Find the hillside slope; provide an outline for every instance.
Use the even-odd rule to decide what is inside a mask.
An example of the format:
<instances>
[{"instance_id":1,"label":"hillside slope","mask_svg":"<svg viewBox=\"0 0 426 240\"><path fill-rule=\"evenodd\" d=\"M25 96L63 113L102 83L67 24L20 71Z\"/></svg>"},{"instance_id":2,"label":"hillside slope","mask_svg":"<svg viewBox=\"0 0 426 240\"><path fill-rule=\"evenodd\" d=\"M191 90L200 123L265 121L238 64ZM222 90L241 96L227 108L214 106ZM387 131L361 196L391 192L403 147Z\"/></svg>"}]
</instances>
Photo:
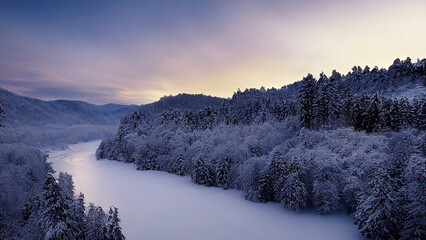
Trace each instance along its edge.
<instances>
[{"instance_id":1,"label":"hillside slope","mask_svg":"<svg viewBox=\"0 0 426 240\"><path fill-rule=\"evenodd\" d=\"M339 211L346 211L354 216L355 222L363 235L375 239L424 239L425 212L424 186L426 159L425 145L426 125L426 58L413 64L410 59L402 61L398 59L387 69L354 67L346 76L334 71L330 77L322 73L318 80L310 73L300 81L278 89L250 89L238 92L220 106L208 105L197 109L185 108L160 108L155 111L146 111L143 107L123 118L115 137L102 140L96 157L133 163L141 170L158 170L180 175L190 175L193 182L201 185L240 189L245 193L246 199L257 202L280 202L286 210L295 211L308 207L315 208L321 215ZM175 101L174 106L187 105L176 97L168 100Z\"/></svg>"},{"instance_id":2,"label":"hillside slope","mask_svg":"<svg viewBox=\"0 0 426 240\"><path fill-rule=\"evenodd\" d=\"M7 126L30 126L57 125L93 124L100 125L117 125L122 117L136 108L133 104L129 106L125 105L109 104L99 106L80 101L59 100L53 101L45 101L33 98L21 96L0 87L0 100L6 115L3 123Z\"/></svg>"}]
</instances>

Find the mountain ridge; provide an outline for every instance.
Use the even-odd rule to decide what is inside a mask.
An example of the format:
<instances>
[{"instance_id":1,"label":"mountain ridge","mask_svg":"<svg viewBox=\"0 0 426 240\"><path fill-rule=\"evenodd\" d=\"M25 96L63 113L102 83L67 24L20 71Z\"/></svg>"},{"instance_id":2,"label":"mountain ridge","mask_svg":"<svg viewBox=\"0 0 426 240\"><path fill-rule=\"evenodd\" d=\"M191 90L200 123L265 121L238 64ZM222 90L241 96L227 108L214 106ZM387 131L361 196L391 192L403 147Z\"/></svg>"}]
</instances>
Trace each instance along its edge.
<instances>
[{"instance_id":1,"label":"mountain ridge","mask_svg":"<svg viewBox=\"0 0 426 240\"><path fill-rule=\"evenodd\" d=\"M113 104L97 105L82 101L74 100L56 100L46 101L39 99L20 95L4 88L0 88L0 95L1 103L6 116L3 121L6 126L42 126L51 124L56 125L90 124L111 125L117 125L123 115L135 109L137 105L127 105Z\"/></svg>"}]
</instances>

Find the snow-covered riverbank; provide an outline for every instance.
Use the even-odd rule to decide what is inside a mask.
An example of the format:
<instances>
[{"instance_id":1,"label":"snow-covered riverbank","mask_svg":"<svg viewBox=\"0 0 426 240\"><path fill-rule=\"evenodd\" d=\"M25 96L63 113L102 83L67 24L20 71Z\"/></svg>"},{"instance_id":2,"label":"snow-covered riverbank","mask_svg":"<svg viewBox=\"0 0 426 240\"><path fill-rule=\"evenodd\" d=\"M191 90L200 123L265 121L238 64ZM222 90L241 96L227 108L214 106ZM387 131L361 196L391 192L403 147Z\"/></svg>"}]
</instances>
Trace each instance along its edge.
<instances>
[{"instance_id":1,"label":"snow-covered riverbank","mask_svg":"<svg viewBox=\"0 0 426 240\"><path fill-rule=\"evenodd\" d=\"M342 240L363 239L359 233L350 216L342 214L336 214L328 216L322 216L312 211L303 211L300 215L285 211L280 204L270 203L264 204L245 201L242 192L234 190L225 191L218 188L210 188L193 184L189 177L182 177L162 172L150 171L137 171L134 165L108 160L96 161L95 153L100 141L70 145L68 150L54 151L50 152L49 161L53 162L54 169L72 174L77 191L84 192L87 202L93 202L104 207L115 206L119 208L124 233L128 239L133 240L139 239L160 240L189 240L193 239L214 240L227 240L242 239L246 240L307 239Z\"/></svg>"}]
</instances>

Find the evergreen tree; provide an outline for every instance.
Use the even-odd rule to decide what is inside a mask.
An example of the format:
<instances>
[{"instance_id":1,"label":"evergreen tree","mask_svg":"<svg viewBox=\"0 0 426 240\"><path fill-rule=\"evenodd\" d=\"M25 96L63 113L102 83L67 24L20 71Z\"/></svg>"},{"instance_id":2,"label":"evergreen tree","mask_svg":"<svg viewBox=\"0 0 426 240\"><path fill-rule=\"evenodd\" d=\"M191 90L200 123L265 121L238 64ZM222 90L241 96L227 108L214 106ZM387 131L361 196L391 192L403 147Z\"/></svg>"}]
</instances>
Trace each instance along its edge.
<instances>
[{"instance_id":1,"label":"evergreen tree","mask_svg":"<svg viewBox=\"0 0 426 240\"><path fill-rule=\"evenodd\" d=\"M425 97L421 97L419 98L417 97L413 99L413 103L410 109L411 109L410 117L412 126L419 129L424 130L426 129L426 99Z\"/></svg>"},{"instance_id":2,"label":"evergreen tree","mask_svg":"<svg viewBox=\"0 0 426 240\"><path fill-rule=\"evenodd\" d=\"M88 207L87 214L86 231L85 233L86 239L97 240L105 240L106 238L106 221L107 217L102 208L101 207L97 207L92 203L90 203Z\"/></svg>"},{"instance_id":3,"label":"evergreen tree","mask_svg":"<svg viewBox=\"0 0 426 240\"><path fill-rule=\"evenodd\" d=\"M209 167L203 159L202 157L201 157L197 160L196 165L191 175L193 181L198 184L209 186L213 186L215 181L214 181L212 172L211 171Z\"/></svg>"},{"instance_id":4,"label":"evergreen tree","mask_svg":"<svg viewBox=\"0 0 426 240\"><path fill-rule=\"evenodd\" d=\"M401 234L401 239L408 240L420 240L426 238L426 197L425 199L426 186L425 182L426 176L426 171L425 167L426 165L425 158L419 155L415 155L410 159L410 163L405 172L405 181L407 184L401 189L407 198L402 207L406 214L403 223Z\"/></svg>"},{"instance_id":5,"label":"evergreen tree","mask_svg":"<svg viewBox=\"0 0 426 240\"><path fill-rule=\"evenodd\" d=\"M324 75L326 74L321 73L320 78L318 82L318 91L317 95L315 99L315 113L316 121L319 127L330 129L333 123L336 121L340 114L340 105L338 93L336 84L336 80L339 76L335 76L329 79Z\"/></svg>"},{"instance_id":6,"label":"evergreen tree","mask_svg":"<svg viewBox=\"0 0 426 240\"><path fill-rule=\"evenodd\" d=\"M410 120L410 105L407 98L404 97L399 100L400 116L400 120L401 120L400 124L401 128L405 128L409 126Z\"/></svg>"},{"instance_id":7,"label":"evergreen tree","mask_svg":"<svg viewBox=\"0 0 426 240\"><path fill-rule=\"evenodd\" d=\"M62 172L59 173L58 184L60 189L63 196L71 200L72 199L74 198L74 183L71 175L65 172L66 173Z\"/></svg>"},{"instance_id":8,"label":"evergreen tree","mask_svg":"<svg viewBox=\"0 0 426 240\"><path fill-rule=\"evenodd\" d=\"M316 91L316 82L312 74L308 74L307 76L303 78L301 87L299 93L300 115L300 120L302 127L304 127L310 129L312 128L312 125L315 118L314 116L315 110L315 104L314 106L317 89Z\"/></svg>"},{"instance_id":9,"label":"evergreen tree","mask_svg":"<svg viewBox=\"0 0 426 240\"><path fill-rule=\"evenodd\" d=\"M329 213L337 209L339 197L338 196L338 191L333 174L335 172L328 167L323 167L318 170L315 176L313 187L313 202L316 209L320 214L324 215Z\"/></svg>"},{"instance_id":10,"label":"evergreen tree","mask_svg":"<svg viewBox=\"0 0 426 240\"><path fill-rule=\"evenodd\" d=\"M304 173L304 171L297 157L293 157L290 161L287 166L288 166L284 174L285 176L285 180L282 187L281 192L281 200L285 209L293 211L299 211L299 209L305 207L307 203L308 192L307 191L306 185L302 180Z\"/></svg>"},{"instance_id":11,"label":"evergreen tree","mask_svg":"<svg viewBox=\"0 0 426 240\"><path fill-rule=\"evenodd\" d=\"M86 215L85 217L84 195L82 193L76 198L74 198L74 183L71 175L67 173L59 172L58 184L60 191L62 197L69 207L68 213L69 217L66 222L67 222L67 228L72 232L76 239L83 239L84 237Z\"/></svg>"},{"instance_id":12,"label":"evergreen tree","mask_svg":"<svg viewBox=\"0 0 426 240\"><path fill-rule=\"evenodd\" d=\"M381 107L380 115L381 129L383 130L387 130L391 129L391 113L392 105L393 101L391 99L387 99L383 97L382 96Z\"/></svg>"},{"instance_id":13,"label":"evergreen tree","mask_svg":"<svg viewBox=\"0 0 426 240\"><path fill-rule=\"evenodd\" d=\"M334 71L332 78L329 79L324 73L321 73L317 84L318 86L318 90L314 101L314 110L315 121L318 126L324 128L330 129L333 123L339 118L340 112L341 104L339 100L340 98L337 89L337 82L340 78L340 74Z\"/></svg>"},{"instance_id":14,"label":"evergreen tree","mask_svg":"<svg viewBox=\"0 0 426 240\"><path fill-rule=\"evenodd\" d=\"M341 113L342 102L341 101L341 96L338 90L337 85L339 83L340 79L341 78L340 73L333 71L333 73L329 80L327 89L328 89L329 102L328 111L329 111L328 116L329 117L328 122L329 126L327 127L330 128L335 121L340 117Z\"/></svg>"},{"instance_id":15,"label":"evergreen tree","mask_svg":"<svg viewBox=\"0 0 426 240\"><path fill-rule=\"evenodd\" d=\"M417 97L413 99L413 104L411 105L410 112L411 126L420 129L424 130L426 125L426 111L425 98L417 98Z\"/></svg>"},{"instance_id":16,"label":"evergreen tree","mask_svg":"<svg viewBox=\"0 0 426 240\"><path fill-rule=\"evenodd\" d=\"M356 97L353 102L353 106L351 110L350 121L350 125L354 126L354 130L357 131L364 130L365 128L366 109L365 108L368 102L368 97L364 94L361 95Z\"/></svg>"},{"instance_id":17,"label":"evergreen tree","mask_svg":"<svg viewBox=\"0 0 426 240\"><path fill-rule=\"evenodd\" d=\"M124 240L125 238L121 231L120 222L121 221L119 217L118 216L118 212L117 208L113 207L115 208L110 208L107 218L106 229L106 239L109 240Z\"/></svg>"},{"instance_id":18,"label":"evergreen tree","mask_svg":"<svg viewBox=\"0 0 426 240\"><path fill-rule=\"evenodd\" d=\"M221 187L224 189L229 189L229 180L230 162L228 158L226 157L218 161L216 169L216 178L217 186Z\"/></svg>"},{"instance_id":19,"label":"evergreen tree","mask_svg":"<svg viewBox=\"0 0 426 240\"><path fill-rule=\"evenodd\" d=\"M69 225L71 217L69 213L70 206L66 200L61 194L58 184L54 178L50 173L46 180L43 193L41 199L41 205L39 214L39 222L45 234L45 240L50 239L54 240L59 239L75 239L76 235L72 231Z\"/></svg>"},{"instance_id":20,"label":"evergreen tree","mask_svg":"<svg viewBox=\"0 0 426 240\"><path fill-rule=\"evenodd\" d=\"M272 188L273 196L273 200L279 202L281 199L281 189L282 187L285 167L284 162L282 158L281 153L279 150L275 150L273 153L271 162L269 166L268 175L270 180L269 181Z\"/></svg>"},{"instance_id":21,"label":"evergreen tree","mask_svg":"<svg viewBox=\"0 0 426 240\"><path fill-rule=\"evenodd\" d=\"M273 189L271 185L270 178L269 174L268 176L268 171L265 171L261 173L260 177L259 184L257 196L258 201L263 202L274 200L273 197Z\"/></svg>"},{"instance_id":22,"label":"evergreen tree","mask_svg":"<svg viewBox=\"0 0 426 240\"><path fill-rule=\"evenodd\" d=\"M396 196L391 185L391 180L386 170L383 166L379 166L370 184L371 190L371 194L358 206L354 216L360 230L364 236L375 239L398 239L398 222L396 217L398 216L398 206L396 200Z\"/></svg>"},{"instance_id":23,"label":"evergreen tree","mask_svg":"<svg viewBox=\"0 0 426 240\"><path fill-rule=\"evenodd\" d=\"M347 97L349 98L345 98L342 100L342 104L340 110L340 116L342 117L343 123L347 124L348 125L352 125L352 121L351 123L352 117L353 112L352 114L354 99L351 97Z\"/></svg>"},{"instance_id":24,"label":"evergreen tree","mask_svg":"<svg viewBox=\"0 0 426 240\"><path fill-rule=\"evenodd\" d=\"M255 163L249 167L247 167L248 171L243 171L242 176L240 177L244 178L242 184L242 189L245 193L245 199L255 202L263 201L258 198L259 196L259 184L262 177L262 170L260 165L259 162L257 162Z\"/></svg>"},{"instance_id":25,"label":"evergreen tree","mask_svg":"<svg viewBox=\"0 0 426 240\"><path fill-rule=\"evenodd\" d=\"M363 201L365 197L364 193L365 189L364 185L360 177L361 176L353 175L347 176L344 183L344 187L342 193L342 198L346 209L349 213L353 213L356 209L359 204Z\"/></svg>"},{"instance_id":26,"label":"evergreen tree","mask_svg":"<svg viewBox=\"0 0 426 240\"><path fill-rule=\"evenodd\" d=\"M72 218L71 220L72 224L71 227L75 233L76 239L85 239L86 224L85 205L84 196L81 192L77 198L73 200L70 211L70 214Z\"/></svg>"},{"instance_id":27,"label":"evergreen tree","mask_svg":"<svg viewBox=\"0 0 426 240\"><path fill-rule=\"evenodd\" d=\"M393 153L390 159L389 170L390 168L389 174L392 180L393 188L394 186L394 191L398 191L405 185L404 180L404 173L408 163L411 155L413 151L412 143L410 139L410 135L407 133L402 133L391 140L391 141L388 147L391 149Z\"/></svg>"},{"instance_id":28,"label":"evergreen tree","mask_svg":"<svg viewBox=\"0 0 426 240\"><path fill-rule=\"evenodd\" d=\"M315 122L319 127L323 128L326 126L328 127L329 114L330 96L328 86L329 88L329 80L325 74L321 72L318 82L318 91L317 95L315 99L315 106L316 106L314 115L316 116Z\"/></svg>"},{"instance_id":29,"label":"evergreen tree","mask_svg":"<svg viewBox=\"0 0 426 240\"><path fill-rule=\"evenodd\" d=\"M379 130L381 128L380 115L380 107L381 103L378 94L375 94L371 100L366 114L365 123L366 132L371 133L371 132Z\"/></svg>"},{"instance_id":30,"label":"evergreen tree","mask_svg":"<svg viewBox=\"0 0 426 240\"><path fill-rule=\"evenodd\" d=\"M399 103L398 102L395 98L392 102L390 112L390 128L395 131L398 131L400 128L401 124Z\"/></svg>"}]
</instances>

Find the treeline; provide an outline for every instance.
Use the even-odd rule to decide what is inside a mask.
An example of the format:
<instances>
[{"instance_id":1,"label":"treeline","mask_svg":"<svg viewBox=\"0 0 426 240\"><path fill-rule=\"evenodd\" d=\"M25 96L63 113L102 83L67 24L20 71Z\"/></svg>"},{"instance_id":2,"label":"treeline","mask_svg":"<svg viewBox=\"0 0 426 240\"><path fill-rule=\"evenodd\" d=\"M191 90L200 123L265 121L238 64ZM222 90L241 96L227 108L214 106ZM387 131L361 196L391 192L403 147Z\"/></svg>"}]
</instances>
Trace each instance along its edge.
<instances>
[{"instance_id":1,"label":"treeline","mask_svg":"<svg viewBox=\"0 0 426 240\"><path fill-rule=\"evenodd\" d=\"M219 106L190 110L171 110L160 112L147 112L142 109L123 118L116 136L102 141L96 157L135 163L140 170L159 170L181 175L190 175L195 183L226 188L235 188L244 191L247 199L258 202L272 201L281 203L285 209L296 211L311 206L322 214L345 210L352 214L362 234L375 239L423 239L425 235L425 212L426 200L422 197L425 189L425 115L424 94L409 100L404 97L392 98L384 91L373 91L376 87L393 86L392 94L419 86L424 88L426 59L413 63L408 60L395 62L388 70L374 70L356 68L345 76L334 71L330 78L323 74L317 80L310 74L301 81L278 90L252 89L235 93L233 97Z\"/></svg>"},{"instance_id":2,"label":"treeline","mask_svg":"<svg viewBox=\"0 0 426 240\"><path fill-rule=\"evenodd\" d=\"M363 130L369 133L374 132L393 130L396 131L408 128L416 128L424 130L426 126L426 115L425 94L413 97L412 103L405 97L391 99L377 94L369 95L364 92L357 94L343 96L344 93L338 90L337 86L339 77L333 77L338 74L334 72L330 79L322 73L318 81L310 74L302 80L302 84L299 94L299 114L301 126L310 129L330 129L345 126L352 126L355 131Z\"/></svg>"},{"instance_id":3,"label":"treeline","mask_svg":"<svg viewBox=\"0 0 426 240\"><path fill-rule=\"evenodd\" d=\"M403 61L396 59L389 69L354 66L352 70L345 75L334 70L329 78L322 72L318 81L310 74L302 80L278 89L272 88L267 90L263 87L259 89L247 89L243 91L239 90L229 99L223 99L200 95L180 94L174 97L165 97L154 103L142 106L137 110L138 114L159 114L177 109L179 113L171 113L171 115L179 114L190 117L195 118L194 123L205 114L211 113L217 121L224 122L228 124L250 124L274 120L283 121L287 116L298 114L300 90L306 79L312 81L310 92L319 98L315 105L334 104L331 110L345 106L352 105L350 99L357 95L365 95L369 96L377 94L384 97L388 100L400 99L405 92L411 98L416 97L420 103L424 100L424 89L426 82L426 59L419 60L412 64L410 57ZM200 113L201 116L190 116L205 108L204 112ZM349 109L336 109L343 111ZM419 91L411 91L419 88Z\"/></svg>"},{"instance_id":4,"label":"treeline","mask_svg":"<svg viewBox=\"0 0 426 240\"><path fill-rule=\"evenodd\" d=\"M179 95L174 98L168 97L147 106L142 106L139 110L122 118L118 132L119 138L129 133L137 131L141 134L146 134L157 125L162 125L172 122L181 126L184 131L188 131L212 129L221 124L245 125L260 124L267 122L281 122L292 116L299 116L301 126L310 129L329 129L352 126L356 131L361 130L372 132L406 129L411 127L424 130L426 126L426 109L425 100L426 96L424 92L412 97L410 102L407 97L392 98L370 90L381 85L382 91L386 90L392 92L397 91L401 93L411 88L415 88L419 86L424 90L426 81L426 58L413 64L409 58L404 61L396 60L389 70L374 68L370 71L367 65L363 71L360 67L355 67L345 77L335 70L329 78L322 72L318 81L309 73L303 80L279 89L247 89L243 92L239 91L235 93L231 99L220 101L219 99L197 95ZM195 100L203 104L192 104ZM155 108L151 106L162 106Z\"/></svg>"}]
</instances>

